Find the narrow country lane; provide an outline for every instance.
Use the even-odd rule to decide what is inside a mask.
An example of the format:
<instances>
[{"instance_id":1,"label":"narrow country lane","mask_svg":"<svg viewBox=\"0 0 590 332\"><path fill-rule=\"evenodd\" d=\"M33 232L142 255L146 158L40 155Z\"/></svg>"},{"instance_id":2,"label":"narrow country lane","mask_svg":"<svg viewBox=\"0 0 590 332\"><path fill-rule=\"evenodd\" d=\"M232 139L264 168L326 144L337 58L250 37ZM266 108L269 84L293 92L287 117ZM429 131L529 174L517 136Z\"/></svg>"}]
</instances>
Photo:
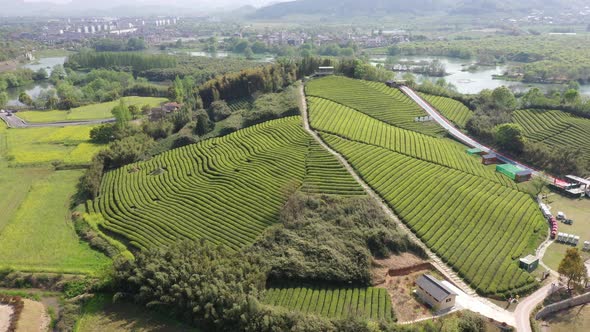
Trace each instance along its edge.
<instances>
[{"instance_id":1,"label":"narrow country lane","mask_svg":"<svg viewBox=\"0 0 590 332\"><path fill-rule=\"evenodd\" d=\"M549 283L538 290L532 294L523 299L518 305L514 313L516 321L516 330L519 332L531 332L532 330L530 324L530 315L537 305L541 303L547 295L549 295L552 289L552 283ZM551 278L553 279L548 280L552 282L556 279Z\"/></svg>"},{"instance_id":2,"label":"narrow country lane","mask_svg":"<svg viewBox=\"0 0 590 332\"><path fill-rule=\"evenodd\" d=\"M7 124L9 128L18 128L41 127L61 127L68 126L87 125L108 123L115 122L114 118L95 120L68 121L59 122L39 123L31 123L27 122L14 114L8 117L7 113L0 113L0 118Z\"/></svg>"},{"instance_id":3,"label":"narrow country lane","mask_svg":"<svg viewBox=\"0 0 590 332\"><path fill-rule=\"evenodd\" d=\"M496 152L492 149L478 142L458 129L448 120L444 117L433 107L421 97L413 90L405 85L399 88L402 91L423 109L440 125L454 137L465 144L471 147L477 148L488 153L492 152L497 154L502 161L515 165L523 169L531 171L535 176L541 176L540 172L530 167L520 163L517 161L500 154ZM542 175L552 182L554 182L553 178L546 175Z\"/></svg>"}]
</instances>

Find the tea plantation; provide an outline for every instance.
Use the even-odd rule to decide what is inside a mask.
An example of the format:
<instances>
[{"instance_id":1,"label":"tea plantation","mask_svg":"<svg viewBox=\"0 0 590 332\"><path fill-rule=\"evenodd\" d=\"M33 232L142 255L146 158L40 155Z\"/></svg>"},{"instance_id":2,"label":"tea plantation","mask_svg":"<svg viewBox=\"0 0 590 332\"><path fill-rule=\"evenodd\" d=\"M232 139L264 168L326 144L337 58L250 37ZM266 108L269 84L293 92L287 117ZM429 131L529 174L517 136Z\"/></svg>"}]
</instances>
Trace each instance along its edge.
<instances>
[{"instance_id":1,"label":"tea plantation","mask_svg":"<svg viewBox=\"0 0 590 332\"><path fill-rule=\"evenodd\" d=\"M144 248L168 244L185 238L194 239L204 238L216 244L223 244L236 250L254 242L264 229L278 221L278 214L288 195L301 186L305 191L350 195L362 194L361 188L346 172L333 156L318 147L303 129L300 117L292 117L263 123L220 138L215 138L167 152L145 162L136 163L110 172L105 175L99 197L88 207L102 213L105 219L104 227L129 239L131 244L139 248Z\"/></svg>"},{"instance_id":2,"label":"tea plantation","mask_svg":"<svg viewBox=\"0 0 590 332\"><path fill-rule=\"evenodd\" d=\"M311 124L329 145L341 153L367 182L383 197L396 213L431 249L447 262L479 292L485 294L502 294L515 290L524 290L535 286L535 282L532 276L518 268L517 259L523 255L533 252L546 233L544 220L535 203L528 195L517 190L514 184L497 175L492 168L481 165L478 159L467 155L464 147L450 140L437 138L391 126L354 109L360 105L340 98L341 104L328 100L334 95L331 90L326 93L327 99L317 98L323 94L321 90L314 90L314 97L309 97ZM363 107L379 112L381 105L369 103Z\"/></svg>"},{"instance_id":3,"label":"tea plantation","mask_svg":"<svg viewBox=\"0 0 590 332\"><path fill-rule=\"evenodd\" d=\"M590 131L590 119L579 118L567 113L560 111L526 110L519 110L512 113L513 121L521 125L524 131L525 137L533 141L545 144L555 149L574 147L580 149L581 155L585 160L590 161L590 138L588 134Z\"/></svg>"},{"instance_id":4,"label":"tea plantation","mask_svg":"<svg viewBox=\"0 0 590 332\"><path fill-rule=\"evenodd\" d=\"M366 287L358 287L340 288L315 286L317 287L278 287L268 289L265 297L264 302L271 305L281 306L293 310L305 313L310 313L335 318L349 318L360 317L375 320L391 320L394 318L389 295L386 290L382 288Z\"/></svg>"},{"instance_id":5,"label":"tea plantation","mask_svg":"<svg viewBox=\"0 0 590 332\"><path fill-rule=\"evenodd\" d=\"M331 76L309 82L306 86L306 95L311 96L316 96L346 105L369 116L394 126L415 131L434 136L443 134L443 128L432 122L426 122L422 123L414 121L416 117L427 116L426 112L397 89L392 89L379 82L371 82L335 76Z\"/></svg>"}]
</instances>

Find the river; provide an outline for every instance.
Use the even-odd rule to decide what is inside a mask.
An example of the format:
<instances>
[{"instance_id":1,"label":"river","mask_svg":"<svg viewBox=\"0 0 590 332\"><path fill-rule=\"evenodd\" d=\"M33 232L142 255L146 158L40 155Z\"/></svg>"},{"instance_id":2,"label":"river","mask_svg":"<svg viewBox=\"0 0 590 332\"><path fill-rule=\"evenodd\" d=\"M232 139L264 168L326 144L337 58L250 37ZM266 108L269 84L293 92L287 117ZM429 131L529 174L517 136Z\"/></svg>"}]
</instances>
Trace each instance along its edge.
<instances>
[{"instance_id":1,"label":"river","mask_svg":"<svg viewBox=\"0 0 590 332\"><path fill-rule=\"evenodd\" d=\"M443 64L448 75L443 78L448 82L451 83L457 87L458 92L466 94L475 94L485 89L494 89L501 86L506 86L516 91L525 91L533 87L538 87L544 91L548 91L555 88L560 89L562 86L554 84L530 84L519 82L497 79L493 79L493 75L502 75L506 69L506 66L478 66L476 70L468 71L462 71L471 65L470 60L439 56L403 56L395 58L398 61L429 61L438 60ZM419 81L428 79L429 80L435 81L440 78L426 75L414 74ZM374 65L380 63L384 63L387 58L386 56L377 56L370 59ZM590 97L590 85L582 85L580 88L580 93Z\"/></svg>"}]
</instances>

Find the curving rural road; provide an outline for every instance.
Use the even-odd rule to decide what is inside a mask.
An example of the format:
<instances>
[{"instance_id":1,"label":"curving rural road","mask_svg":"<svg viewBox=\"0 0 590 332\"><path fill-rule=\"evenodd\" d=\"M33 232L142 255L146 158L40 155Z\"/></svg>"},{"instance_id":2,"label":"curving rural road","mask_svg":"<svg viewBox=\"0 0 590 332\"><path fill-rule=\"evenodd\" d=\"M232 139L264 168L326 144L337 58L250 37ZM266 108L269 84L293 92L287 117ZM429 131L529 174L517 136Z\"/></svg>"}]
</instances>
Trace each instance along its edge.
<instances>
[{"instance_id":1,"label":"curving rural road","mask_svg":"<svg viewBox=\"0 0 590 332\"><path fill-rule=\"evenodd\" d=\"M549 181L553 182L554 180L552 177L542 174L538 171L515 160L505 156L480 143L468 136L458 129L448 120L443 116L433 107L421 97L412 89L406 86L401 86L400 89L403 92L415 102L423 109L440 125L454 137L468 146L479 149L488 153L492 152L496 154L500 160L506 163L512 164L526 170L530 170L535 176L543 176Z\"/></svg>"},{"instance_id":2,"label":"curving rural road","mask_svg":"<svg viewBox=\"0 0 590 332\"><path fill-rule=\"evenodd\" d=\"M14 114L10 116L6 113L0 112L0 118L7 124L9 128L18 128L41 127L60 127L69 126L84 125L101 124L106 123L115 122L114 118L96 120L74 121L53 122L45 123L31 123L27 122Z\"/></svg>"}]
</instances>

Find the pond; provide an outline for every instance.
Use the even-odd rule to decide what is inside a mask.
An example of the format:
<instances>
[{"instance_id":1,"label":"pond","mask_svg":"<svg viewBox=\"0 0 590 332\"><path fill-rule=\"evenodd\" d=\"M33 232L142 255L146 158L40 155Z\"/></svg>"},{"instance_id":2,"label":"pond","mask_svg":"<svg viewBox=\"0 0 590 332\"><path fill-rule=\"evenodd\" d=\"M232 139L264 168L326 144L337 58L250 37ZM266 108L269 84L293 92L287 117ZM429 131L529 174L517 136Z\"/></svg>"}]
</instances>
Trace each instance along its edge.
<instances>
[{"instance_id":1,"label":"pond","mask_svg":"<svg viewBox=\"0 0 590 332\"><path fill-rule=\"evenodd\" d=\"M476 70L468 71L462 71L472 64L469 60L439 56L403 56L395 58L396 61L429 61L438 60L443 64L448 75L444 77L446 81L455 85L460 93L469 94L475 94L485 89L494 89L501 86L506 86L516 91L525 91L533 87L538 87L545 91L556 88L558 89L562 86L554 84L530 84L519 82L497 79L493 79L493 75L502 75L506 69L506 66L478 66ZM378 63L384 63L387 57L385 56L371 57L371 63L375 65ZM415 75L419 81L427 79L435 81L440 78L426 75L416 74ZM582 85L580 89L580 93L590 97L590 85Z\"/></svg>"},{"instance_id":2,"label":"pond","mask_svg":"<svg viewBox=\"0 0 590 332\"><path fill-rule=\"evenodd\" d=\"M23 86L15 88L11 88L7 90L9 98L7 106L25 106L17 100L21 92L25 92L34 99L42 92L54 88L52 84L47 81L42 81L40 82L36 82ZM65 63L66 57L48 57L46 58L40 58L35 61L34 62L22 65L21 68L27 68L36 71L42 68L46 69L49 75L52 69L55 65L62 65Z\"/></svg>"},{"instance_id":3,"label":"pond","mask_svg":"<svg viewBox=\"0 0 590 332\"><path fill-rule=\"evenodd\" d=\"M27 68L36 71L42 68L46 69L49 75L51 72L52 68L56 65L62 65L64 64L67 57L48 57L46 58L40 58L28 64L23 65L22 68Z\"/></svg>"}]
</instances>

